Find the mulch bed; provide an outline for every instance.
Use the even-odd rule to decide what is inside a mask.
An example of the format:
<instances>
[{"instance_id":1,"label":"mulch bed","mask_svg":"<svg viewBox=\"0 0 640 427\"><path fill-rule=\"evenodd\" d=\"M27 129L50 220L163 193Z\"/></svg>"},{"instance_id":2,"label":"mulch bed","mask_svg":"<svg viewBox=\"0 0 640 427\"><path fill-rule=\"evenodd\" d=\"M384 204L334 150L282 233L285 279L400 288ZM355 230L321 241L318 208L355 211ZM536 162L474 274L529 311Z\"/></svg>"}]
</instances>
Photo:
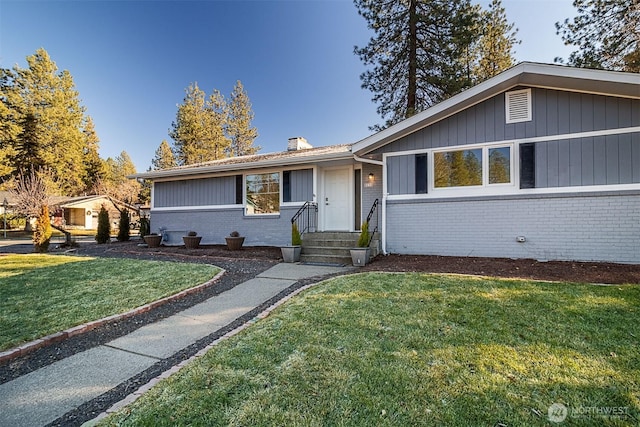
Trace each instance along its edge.
<instances>
[{"instance_id":1,"label":"mulch bed","mask_svg":"<svg viewBox=\"0 0 640 427\"><path fill-rule=\"evenodd\" d=\"M529 259L515 259L493 258L429 256L398 255L377 256L373 261L362 269L366 271L448 273L469 274L500 277L574 282L617 284L640 284L640 265L634 264L601 263L591 262L548 261L546 262Z\"/></svg>"},{"instance_id":2,"label":"mulch bed","mask_svg":"<svg viewBox=\"0 0 640 427\"><path fill-rule=\"evenodd\" d=\"M597 262L543 261L522 259L441 256L431 255L382 255L377 257L360 271L407 272L453 273L513 278L574 282L616 284L640 284L640 265L634 264L601 263ZM130 256L161 256L186 260L218 258L228 258L238 260L261 260L282 261L280 247L244 247L238 251L229 251L225 245L207 245L197 249L187 249L183 246L177 247L144 248L129 242L111 244L112 253L123 252Z\"/></svg>"}]
</instances>

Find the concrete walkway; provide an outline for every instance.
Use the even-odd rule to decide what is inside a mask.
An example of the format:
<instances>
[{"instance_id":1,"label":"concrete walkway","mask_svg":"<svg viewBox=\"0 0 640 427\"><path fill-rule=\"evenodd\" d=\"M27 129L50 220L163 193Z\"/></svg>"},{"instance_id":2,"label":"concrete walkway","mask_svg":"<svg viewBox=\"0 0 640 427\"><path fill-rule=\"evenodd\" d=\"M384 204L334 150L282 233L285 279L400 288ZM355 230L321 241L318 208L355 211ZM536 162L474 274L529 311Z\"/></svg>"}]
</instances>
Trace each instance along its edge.
<instances>
[{"instance_id":1,"label":"concrete walkway","mask_svg":"<svg viewBox=\"0 0 640 427\"><path fill-rule=\"evenodd\" d=\"M48 424L84 403L95 398L148 368L160 360L167 358L188 346L220 329L268 300L301 279L351 271L347 268L293 264L277 264L256 277L204 302L163 320L143 327L127 335L86 351L77 354L0 385L0 426L40 426Z\"/></svg>"}]
</instances>

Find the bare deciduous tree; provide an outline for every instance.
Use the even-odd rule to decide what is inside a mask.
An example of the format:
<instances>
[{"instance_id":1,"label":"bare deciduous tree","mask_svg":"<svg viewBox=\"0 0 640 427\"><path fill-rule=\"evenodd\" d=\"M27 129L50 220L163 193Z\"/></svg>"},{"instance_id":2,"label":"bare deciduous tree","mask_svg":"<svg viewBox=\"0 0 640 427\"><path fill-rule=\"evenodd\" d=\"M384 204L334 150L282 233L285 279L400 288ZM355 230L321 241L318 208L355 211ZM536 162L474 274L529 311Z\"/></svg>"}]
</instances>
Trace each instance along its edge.
<instances>
[{"instance_id":1,"label":"bare deciduous tree","mask_svg":"<svg viewBox=\"0 0 640 427\"><path fill-rule=\"evenodd\" d=\"M13 195L15 202L15 211L27 217L25 231L31 231L30 219L38 216L43 206L48 206L50 202L47 182L46 178L48 175L46 170L38 170L32 169L27 172L23 171L20 172L14 182L13 188L8 191Z\"/></svg>"}]
</instances>

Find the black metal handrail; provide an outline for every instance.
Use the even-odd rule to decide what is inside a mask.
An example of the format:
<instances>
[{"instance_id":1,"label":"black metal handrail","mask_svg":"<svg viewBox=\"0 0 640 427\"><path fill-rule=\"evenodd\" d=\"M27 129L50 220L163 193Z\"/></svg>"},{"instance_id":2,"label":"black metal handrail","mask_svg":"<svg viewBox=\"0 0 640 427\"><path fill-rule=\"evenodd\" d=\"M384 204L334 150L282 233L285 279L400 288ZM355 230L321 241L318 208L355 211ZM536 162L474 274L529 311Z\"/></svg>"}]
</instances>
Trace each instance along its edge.
<instances>
[{"instance_id":1,"label":"black metal handrail","mask_svg":"<svg viewBox=\"0 0 640 427\"><path fill-rule=\"evenodd\" d=\"M367 222L370 222L371 218L373 215L374 211L376 211L379 201L379 199L376 199L373 204L371 208L367 217Z\"/></svg>"},{"instance_id":2,"label":"black metal handrail","mask_svg":"<svg viewBox=\"0 0 640 427\"><path fill-rule=\"evenodd\" d=\"M310 201L305 202L291 219L291 223L296 224L301 235L309 231L315 231L317 228L317 218L318 206L316 202Z\"/></svg>"},{"instance_id":3,"label":"black metal handrail","mask_svg":"<svg viewBox=\"0 0 640 427\"><path fill-rule=\"evenodd\" d=\"M371 220L375 212L376 216L376 221L375 226L372 231L369 232L367 247L369 246L373 237L378 230L378 212L377 208L379 203L379 199L377 197L376 199L373 203L366 220L366 223L370 226L371 224ZM371 227L369 227L369 230L371 230Z\"/></svg>"}]
</instances>

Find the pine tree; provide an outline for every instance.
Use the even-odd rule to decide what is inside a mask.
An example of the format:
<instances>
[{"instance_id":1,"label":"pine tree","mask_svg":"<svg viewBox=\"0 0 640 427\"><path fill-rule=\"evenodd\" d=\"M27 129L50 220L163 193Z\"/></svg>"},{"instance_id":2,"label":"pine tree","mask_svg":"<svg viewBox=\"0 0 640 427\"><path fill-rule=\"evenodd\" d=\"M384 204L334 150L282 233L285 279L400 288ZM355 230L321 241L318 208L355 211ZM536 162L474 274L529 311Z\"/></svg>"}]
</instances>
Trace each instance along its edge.
<instances>
[{"instance_id":1,"label":"pine tree","mask_svg":"<svg viewBox=\"0 0 640 427\"><path fill-rule=\"evenodd\" d=\"M409 0L401 2L397 0L354 0L356 7L375 34L365 47L355 48L355 54L370 68L361 75L362 87L368 89L374 94L373 101L378 104L377 111L386 122L383 126L373 126L377 130L389 126L407 118L509 67L512 62L511 49L516 40L511 25L507 24L503 9L499 0L494 0L487 12L467 0L454 2L443 0Z\"/></svg>"},{"instance_id":2,"label":"pine tree","mask_svg":"<svg viewBox=\"0 0 640 427\"><path fill-rule=\"evenodd\" d=\"M248 95L244 90L242 83L238 79L232 93L228 105L228 112L226 129L227 135L230 141L229 153L229 157L255 154L260 150L260 146L254 146L253 144L258 135L256 128L251 126L254 115Z\"/></svg>"},{"instance_id":3,"label":"pine tree","mask_svg":"<svg viewBox=\"0 0 640 427\"><path fill-rule=\"evenodd\" d=\"M158 148L155 152L154 160L152 158L152 165L154 170L158 170L172 168L177 166L176 160L169 144L166 140L163 140Z\"/></svg>"},{"instance_id":4,"label":"pine tree","mask_svg":"<svg viewBox=\"0 0 640 427\"><path fill-rule=\"evenodd\" d=\"M130 216L128 210L125 208L120 212L119 227L117 238L118 241L129 241L130 237Z\"/></svg>"},{"instance_id":5,"label":"pine tree","mask_svg":"<svg viewBox=\"0 0 640 427\"><path fill-rule=\"evenodd\" d=\"M21 130L18 124L17 113L15 106L16 101L19 97L17 90L12 84L14 76L10 70L0 69L0 183L8 179L17 172L15 166L11 162L16 156L14 144Z\"/></svg>"},{"instance_id":6,"label":"pine tree","mask_svg":"<svg viewBox=\"0 0 640 427\"><path fill-rule=\"evenodd\" d=\"M488 10L481 11L481 36L476 44L475 55L477 58L477 63L473 71L473 77L474 83L478 83L488 79L511 67L516 63L513 54L513 47L521 42L516 38L517 29L514 30L514 24L507 21L505 9L502 5L501 0L493 0L489 6Z\"/></svg>"},{"instance_id":7,"label":"pine tree","mask_svg":"<svg viewBox=\"0 0 640 427\"><path fill-rule=\"evenodd\" d=\"M110 225L110 221L108 212L103 205L100 210L98 216L98 224L97 233L95 237L98 244L102 244L110 242L110 231L111 233Z\"/></svg>"},{"instance_id":8,"label":"pine tree","mask_svg":"<svg viewBox=\"0 0 640 427\"><path fill-rule=\"evenodd\" d=\"M137 201L141 186L137 181L126 177L136 173L135 165L126 151L122 151L115 159L107 158L104 163L106 171L104 180L100 181L96 189L98 193L107 195L121 201L129 203L133 203Z\"/></svg>"},{"instance_id":9,"label":"pine tree","mask_svg":"<svg viewBox=\"0 0 640 427\"><path fill-rule=\"evenodd\" d=\"M33 239L35 251L39 253L43 253L48 251L52 230L48 206L44 204L40 207L40 211L36 221Z\"/></svg>"},{"instance_id":10,"label":"pine tree","mask_svg":"<svg viewBox=\"0 0 640 427\"><path fill-rule=\"evenodd\" d=\"M223 158L230 142L224 135L223 127L225 123L224 99L220 93L215 91L207 101L205 92L194 83L187 88L183 104L179 105L176 117L169 132L170 137L174 140L174 151L178 165L188 165Z\"/></svg>"},{"instance_id":11,"label":"pine tree","mask_svg":"<svg viewBox=\"0 0 640 427\"><path fill-rule=\"evenodd\" d=\"M104 161L99 157L99 139L96 132L92 118L87 115L83 129L85 140L83 154L83 161L85 169L84 179L84 192L90 192L94 188L97 182L105 177L106 173Z\"/></svg>"},{"instance_id":12,"label":"pine tree","mask_svg":"<svg viewBox=\"0 0 640 427\"><path fill-rule=\"evenodd\" d=\"M571 66L632 72L640 72L640 0L574 0L573 4L579 14L571 20L567 18L563 23L556 23L557 34L561 36L565 45L577 45L580 49L573 52L567 60ZM563 58L556 58L556 62L563 62Z\"/></svg>"},{"instance_id":13,"label":"pine tree","mask_svg":"<svg viewBox=\"0 0 640 427\"><path fill-rule=\"evenodd\" d=\"M84 110L79 101L79 96L70 73L65 70L60 72L45 50L41 48L33 55L27 57L28 69L14 67L14 77L13 83L20 95L19 105L14 105L21 132L14 144L16 152L14 163L17 169L23 168L27 165L31 166L49 168L52 172L61 192L65 194L75 194L83 188L84 165L82 157L85 139L82 130Z\"/></svg>"},{"instance_id":14,"label":"pine tree","mask_svg":"<svg viewBox=\"0 0 640 427\"><path fill-rule=\"evenodd\" d=\"M470 70L470 61L464 58L469 55L474 38L478 38L479 18L478 8L471 5L469 0L454 2L441 0L437 1L411 0L400 2L396 0L354 0L359 13L375 33L366 47L355 48L355 52L366 66L373 66L361 75L362 87L368 89L374 94L373 101L378 104L377 111L386 122L384 126L389 126L413 115L455 94L471 85Z\"/></svg>"}]
</instances>

